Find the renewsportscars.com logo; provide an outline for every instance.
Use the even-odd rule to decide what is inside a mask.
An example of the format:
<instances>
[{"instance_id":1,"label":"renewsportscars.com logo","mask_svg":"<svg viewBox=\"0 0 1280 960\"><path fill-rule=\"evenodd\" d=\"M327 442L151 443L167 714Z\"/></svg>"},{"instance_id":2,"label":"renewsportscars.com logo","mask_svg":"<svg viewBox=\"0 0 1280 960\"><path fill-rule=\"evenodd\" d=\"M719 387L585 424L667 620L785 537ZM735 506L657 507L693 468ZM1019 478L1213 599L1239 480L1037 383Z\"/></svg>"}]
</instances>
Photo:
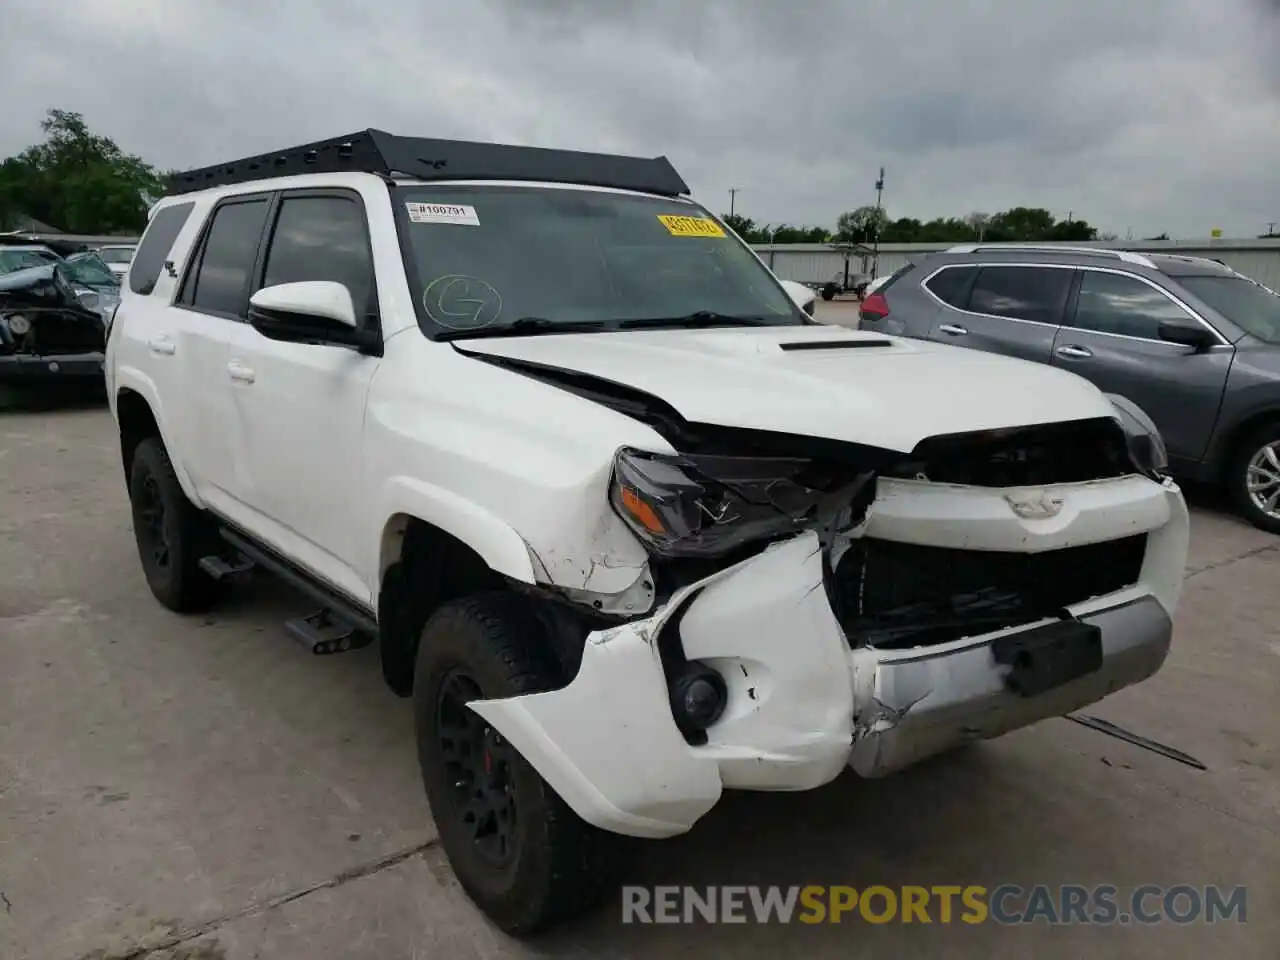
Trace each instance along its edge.
<instances>
[{"instance_id":1,"label":"renewsportscars.com logo","mask_svg":"<svg viewBox=\"0 0 1280 960\"><path fill-rule=\"evenodd\" d=\"M1142 885L1123 895L1116 886L1048 885L994 887L949 885L888 887L810 886L623 887L622 923L839 923L846 920L876 924L897 923L1033 924L1074 925L1247 922L1247 888L1184 885Z\"/></svg>"}]
</instances>

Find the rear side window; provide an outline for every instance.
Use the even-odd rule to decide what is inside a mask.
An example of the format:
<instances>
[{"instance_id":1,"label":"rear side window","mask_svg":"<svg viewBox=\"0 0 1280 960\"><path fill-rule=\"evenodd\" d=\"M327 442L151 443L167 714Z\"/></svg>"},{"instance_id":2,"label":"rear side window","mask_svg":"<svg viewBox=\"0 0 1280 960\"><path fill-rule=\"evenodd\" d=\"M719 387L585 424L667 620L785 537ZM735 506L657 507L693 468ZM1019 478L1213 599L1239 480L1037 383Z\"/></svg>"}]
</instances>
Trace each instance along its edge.
<instances>
[{"instance_id":1,"label":"rear side window","mask_svg":"<svg viewBox=\"0 0 1280 960\"><path fill-rule=\"evenodd\" d=\"M1054 325L1059 325L1071 283L1072 270L1035 267L1003 266L981 267L970 294L967 309L973 312Z\"/></svg>"},{"instance_id":2,"label":"rear side window","mask_svg":"<svg viewBox=\"0 0 1280 960\"><path fill-rule=\"evenodd\" d=\"M186 223L195 205L193 200L165 207L156 212L150 221L135 255L129 273L129 288L135 294L148 295L153 291L177 237Z\"/></svg>"},{"instance_id":3,"label":"rear side window","mask_svg":"<svg viewBox=\"0 0 1280 960\"><path fill-rule=\"evenodd\" d=\"M1159 340L1159 325L1162 320L1190 320L1189 314L1160 290L1134 277L1090 270L1083 272L1074 322L1075 328L1144 339Z\"/></svg>"},{"instance_id":4,"label":"rear side window","mask_svg":"<svg viewBox=\"0 0 1280 960\"><path fill-rule=\"evenodd\" d=\"M878 292L884 293L886 291L906 274L913 269L914 264L908 262L891 274L881 285Z\"/></svg>"},{"instance_id":5,"label":"rear side window","mask_svg":"<svg viewBox=\"0 0 1280 960\"><path fill-rule=\"evenodd\" d=\"M944 302L957 307L963 306L964 297L969 288L970 282L977 270L977 267L951 267L943 269L928 280L925 285L927 289Z\"/></svg>"},{"instance_id":6,"label":"rear side window","mask_svg":"<svg viewBox=\"0 0 1280 960\"><path fill-rule=\"evenodd\" d=\"M200 260L195 266L183 295L183 301L200 310L242 316L246 311L249 281L256 259L268 207L268 201L264 198L225 204L216 209L202 249Z\"/></svg>"},{"instance_id":7,"label":"rear side window","mask_svg":"<svg viewBox=\"0 0 1280 960\"><path fill-rule=\"evenodd\" d=\"M265 265L264 286L303 281L336 281L344 284L350 293L357 317L366 317L377 309L374 299L374 268L361 205L355 199L332 196L286 196L281 204Z\"/></svg>"}]
</instances>

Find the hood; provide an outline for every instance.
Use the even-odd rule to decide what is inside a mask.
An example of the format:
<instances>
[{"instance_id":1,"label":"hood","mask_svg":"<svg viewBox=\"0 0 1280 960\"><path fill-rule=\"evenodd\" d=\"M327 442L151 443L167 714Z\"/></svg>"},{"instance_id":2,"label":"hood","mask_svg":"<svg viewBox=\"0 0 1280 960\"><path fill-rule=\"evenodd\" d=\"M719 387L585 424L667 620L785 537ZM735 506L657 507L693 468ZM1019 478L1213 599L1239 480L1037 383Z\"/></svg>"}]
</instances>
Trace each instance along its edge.
<instances>
[{"instance_id":1,"label":"hood","mask_svg":"<svg viewBox=\"0 0 1280 960\"><path fill-rule=\"evenodd\" d=\"M63 313L96 317L97 310L85 306L63 264L53 263L44 266L27 268L0 276L0 310L55 310Z\"/></svg>"},{"instance_id":2,"label":"hood","mask_svg":"<svg viewBox=\"0 0 1280 960\"><path fill-rule=\"evenodd\" d=\"M1112 405L1096 387L1076 375L1041 364L946 345L825 326L623 331L453 341L452 346L465 354L516 360L585 374L658 397L691 422L827 438L908 453L929 436L1113 416Z\"/></svg>"}]
</instances>

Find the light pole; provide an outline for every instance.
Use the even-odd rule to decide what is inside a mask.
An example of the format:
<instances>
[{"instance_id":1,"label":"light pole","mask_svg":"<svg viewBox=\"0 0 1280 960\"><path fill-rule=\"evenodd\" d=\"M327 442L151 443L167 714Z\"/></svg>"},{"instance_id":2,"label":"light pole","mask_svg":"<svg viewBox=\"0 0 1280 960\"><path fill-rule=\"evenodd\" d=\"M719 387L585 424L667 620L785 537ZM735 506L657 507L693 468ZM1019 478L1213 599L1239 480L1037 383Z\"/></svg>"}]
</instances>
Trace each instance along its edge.
<instances>
[{"instance_id":1,"label":"light pole","mask_svg":"<svg viewBox=\"0 0 1280 960\"><path fill-rule=\"evenodd\" d=\"M734 187L729 189L731 201L730 208L730 217L734 216L735 212L736 193L741 189Z\"/></svg>"},{"instance_id":2,"label":"light pole","mask_svg":"<svg viewBox=\"0 0 1280 960\"><path fill-rule=\"evenodd\" d=\"M884 166L879 169L879 177L876 182L875 186L877 194L876 212L875 221L873 225L873 238L874 246L872 270L872 280L876 279L878 275L878 265L879 245L882 211L882 194L884 185L885 173Z\"/></svg>"}]
</instances>

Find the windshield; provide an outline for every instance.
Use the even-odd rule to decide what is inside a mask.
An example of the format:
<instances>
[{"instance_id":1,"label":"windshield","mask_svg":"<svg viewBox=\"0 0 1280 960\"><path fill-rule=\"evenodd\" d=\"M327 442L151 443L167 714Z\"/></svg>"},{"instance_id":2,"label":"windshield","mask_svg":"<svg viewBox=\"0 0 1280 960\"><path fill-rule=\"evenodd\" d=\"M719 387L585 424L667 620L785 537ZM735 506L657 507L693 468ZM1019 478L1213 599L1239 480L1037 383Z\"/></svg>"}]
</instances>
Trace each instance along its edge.
<instances>
[{"instance_id":1,"label":"windshield","mask_svg":"<svg viewBox=\"0 0 1280 960\"><path fill-rule=\"evenodd\" d=\"M96 252L101 259L107 263L114 264L130 264L134 251L130 248L101 248Z\"/></svg>"},{"instance_id":2,"label":"windshield","mask_svg":"<svg viewBox=\"0 0 1280 960\"><path fill-rule=\"evenodd\" d=\"M6 249L0 246L0 274L8 273L18 270L44 265L51 262L56 262L59 258L52 251L37 249Z\"/></svg>"},{"instance_id":3,"label":"windshield","mask_svg":"<svg viewBox=\"0 0 1280 960\"><path fill-rule=\"evenodd\" d=\"M77 255L65 261L65 267L73 280L88 286L98 286L102 285L115 286L119 283L104 262L97 256L93 254Z\"/></svg>"},{"instance_id":4,"label":"windshield","mask_svg":"<svg viewBox=\"0 0 1280 960\"><path fill-rule=\"evenodd\" d=\"M1280 296L1242 277L1210 276L1187 276L1179 278L1180 284L1219 313L1256 338L1269 343L1280 343Z\"/></svg>"},{"instance_id":5,"label":"windshield","mask_svg":"<svg viewBox=\"0 0 1280 960\"><path fill-rule=\"evenodd\" d=\"M407 213L402 222L420 306L437 334L460 335L482 330L492 333L525 318L523 329L554 332L557 326L614 330L648 321L680 323L679 318L775 325L799 325L810 322L752 253L695 205L682 201L608 192L537 187L442 185L400 188L395 195Z\"/></svg>"}]
</instances>

